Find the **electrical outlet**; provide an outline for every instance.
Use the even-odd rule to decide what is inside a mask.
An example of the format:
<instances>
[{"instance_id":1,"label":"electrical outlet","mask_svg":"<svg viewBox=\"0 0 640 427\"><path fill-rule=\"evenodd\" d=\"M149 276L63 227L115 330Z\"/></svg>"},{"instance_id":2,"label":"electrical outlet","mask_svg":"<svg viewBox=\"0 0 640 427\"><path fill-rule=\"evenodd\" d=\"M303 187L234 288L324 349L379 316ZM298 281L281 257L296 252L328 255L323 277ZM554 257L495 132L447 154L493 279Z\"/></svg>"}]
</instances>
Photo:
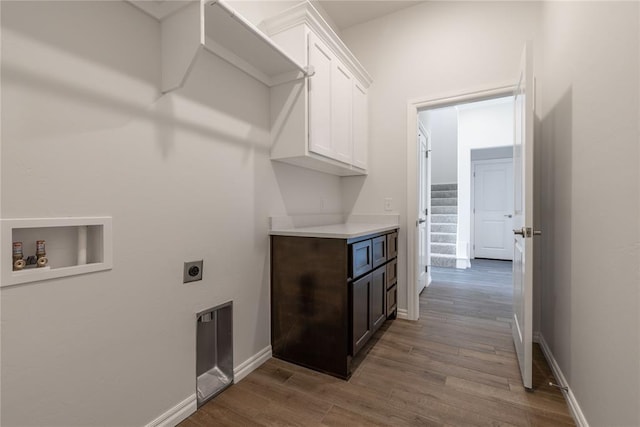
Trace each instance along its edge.
<instances>
[{"instance_id":1,"label":"electrical outlet","mask_svg":"<svg viewBox=\"0 0 640 427\"><path fill-rule=\"evenodd\" d=\"M203 260L198 260L200 261L185 262L183 272L183 283L185 283L202 280L203 274Z\"/></svg>"},{"instance_id":2,"label":"electrical outlet","mask_svg":"<svg viewBox=\"0 0 640 427\"><path fill-rule=\"evenodd\" d=\"M392 203L392 198L385 198L384 201L384 210L387 211L391 211L393 210Z\"/></svg>"}]
</instances>

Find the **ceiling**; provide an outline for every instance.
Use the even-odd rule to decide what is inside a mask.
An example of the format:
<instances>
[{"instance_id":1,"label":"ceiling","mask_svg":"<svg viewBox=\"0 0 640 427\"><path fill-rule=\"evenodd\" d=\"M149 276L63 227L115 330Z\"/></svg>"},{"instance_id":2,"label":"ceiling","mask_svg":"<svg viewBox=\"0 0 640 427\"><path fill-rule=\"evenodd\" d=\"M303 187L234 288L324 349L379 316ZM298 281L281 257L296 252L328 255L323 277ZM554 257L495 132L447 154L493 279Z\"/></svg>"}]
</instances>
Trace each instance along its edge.
<instances>
[{"instance_id":1,"label":"ceiling","mask_svg":"<svg viewBox=\"0 0 640 427\"><path fill-rule=\"evenodd\" d=\"M341 30L358 24L363 23L414 5L420 3L425 0L373 0L317 0L326 11L334 22Z\"/></svg>"}]
</instances>

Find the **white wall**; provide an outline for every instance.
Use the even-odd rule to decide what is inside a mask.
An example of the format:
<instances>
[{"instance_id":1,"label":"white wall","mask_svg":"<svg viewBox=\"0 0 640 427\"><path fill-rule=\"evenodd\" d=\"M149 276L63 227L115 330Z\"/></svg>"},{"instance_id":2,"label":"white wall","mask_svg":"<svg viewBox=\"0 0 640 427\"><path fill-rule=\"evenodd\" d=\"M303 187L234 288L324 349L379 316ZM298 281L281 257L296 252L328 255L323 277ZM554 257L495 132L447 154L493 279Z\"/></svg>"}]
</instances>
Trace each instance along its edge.
<instances>
[{"instance_id":1,"label":"white wall","mask_svg":"<svg viewBox=\"0 0 640 427\"><path fill-rule=\"evenodd\" d=\"M1 425L82 425L145 425L195 392L195 312L233 299L234 303L234 363L236 367L270 345L268 226L269 215L317 213L320 194L325 200L325 212L343 212L340 178L269 161L269 95L266 87L213 56L201 56L183 90L160 97L160 24L126 2L16 2L2 1L2 100L1 193L2 218L26 217L113 216L114 267L111 271L34 283L1 289ZM204 258L204 281L182 285L182 262Z\"/></svg>"},{"instance_id":2,"label":"white wall","mask_svg":"<svg viewBox=\"0 0 640 427\"><path fill-rule=\"evenodd\" d=\"M539 81L542 89L540 172L542 271L541 330L590 426L640 426L640 268L639 89L639 6L637 2L549 2L544 4L544 72Z\"/></svg>"},{"instance_id":3,"label":"white wall","mask_svg":"<svg viewBox=\"0 0 640 427\"><path fill-rule=\"evenodd\" d=\"M471 150L484 148L513 146L513 97L485 101L471 103L458 106L458 158L458 222L457 249L458 267L468 267L470 258L471 226Z\"/></svg>"},{"instance_id":4,"label":"white wall","mask_svg":"<svg viewBox=\"0 0 640 427\"><path fill-rule=\"evenodd\" d=\"M526 40L537 36L541 4L533 2L424 2L385 17L343 30L344 40L372 76L373 84L369 91L371 143L369 153L370 173L365 182L344 177L346 190L358 195L353 208L353 213L382 213L384 197L393 197L394 208L401 216L399 263L399 308L407 309L406 286L407 231L413 232L413 226L406 223L407 185L407 100L437 98L444 95L464 93L483 87L514 83L523 46Z\"/></svg>"},{"instance_id":5,"label":"white wall","mask_svg":"<svg viewBox=\"0 0 640 427\"><path fill-rule=\"evenodd\" d=\"M453 107L444 108L424 111L419 113L420 118L431 135L432 149L431 155L432 159L432 184L446 184L457 183L458 155L458 125L457 110Z\"/></svg>"}]
</instances>

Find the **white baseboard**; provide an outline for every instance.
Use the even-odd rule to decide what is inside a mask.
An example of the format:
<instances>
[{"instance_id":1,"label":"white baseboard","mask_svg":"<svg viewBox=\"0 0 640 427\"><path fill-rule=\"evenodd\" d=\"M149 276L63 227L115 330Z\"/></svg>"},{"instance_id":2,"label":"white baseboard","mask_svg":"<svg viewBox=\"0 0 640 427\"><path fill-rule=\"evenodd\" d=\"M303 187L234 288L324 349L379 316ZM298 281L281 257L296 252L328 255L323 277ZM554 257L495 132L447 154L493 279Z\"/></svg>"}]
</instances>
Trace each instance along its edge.
<instances>
[{"instance_id":1,"label":"white baseboard","mask_svg":"<svg viewBox=\"0 0 640 427\"><path fill-rule=\"evenodd\" d=\"M461 269L467 269L471 267L471 264L469 258L457 258L456 261L456 268Z\"/></svg>"},{"instance_id":2,"label":"white baseboard","mask_svg":"<svg viewBox=\"0 0 640 427\"><path fill-rule=\"evenodd\" d=\"M408 311L405 309L397 309L397 318L405 320L409 319L408 318Z\"/></svg>"},{"instance_id":3,"label":"white baseboard","mask_svg":"<svg viewBox=\"0 0 640 427\"><path fill-rule=\"evenodd\" d=\"M571 413L578 427L589 427L589 425L572 390L546 342L543 335L537 331L534 335L534 341L539 343L546 359L550 366L556 380L560 386L567 387L567 391L563 391Z\"/></svg>"},{"instance_id":4,"label":"white baseboard","mask_svg":"<svg viewBox=\"0 0 640 427\"><path fill-rule=\"evenodd\" d=\"M197 398L195 393L170 409L148 424L145 427L174 427L197 410ZM271 346L267 346L256 354L248 359L236 368L234 370L234 382L238 382L269 359L272 354Z\"/></svg>"},{"instance_id":5,"label":"white baseboard","mask_svg":"<svg viewBox=\"0 0 640 427\"><path fill-rule=\"evenodd\" d=\"M197 398L195 393L170 409L148 424L146 427L173 427L175 426L192 414L197 410Z\"/></svg>"},{"instance_id":6,"label":"white baseboard","mask_svg":"<svg viewBox=\"0 0 640 427\"><path fill-rule=\"evenodd\" d=\"M245 377L264 363L271 358L272 354L272 349L270 345L269 345L245 361L234 369L234 382L236 383L240 381Z\"/></svg>"},{"instance_id":7,"label":"white baseboard","mask_svg":"<svg viewBox=\"0 0 640 427\"><path fill-rule=\"evenodd\" d=\"M534 330L532 339L534 343L536 343L540 344L541 335L539 331L535 331Z\"/></svg>"}]
</instances>

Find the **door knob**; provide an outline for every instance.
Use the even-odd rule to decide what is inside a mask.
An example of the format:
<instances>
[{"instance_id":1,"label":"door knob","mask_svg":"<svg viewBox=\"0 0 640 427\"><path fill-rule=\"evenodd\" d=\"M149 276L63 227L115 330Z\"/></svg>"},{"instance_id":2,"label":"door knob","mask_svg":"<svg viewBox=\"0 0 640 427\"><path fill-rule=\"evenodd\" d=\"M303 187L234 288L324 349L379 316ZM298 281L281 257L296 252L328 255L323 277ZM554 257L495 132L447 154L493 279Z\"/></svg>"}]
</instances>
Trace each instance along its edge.
<instances>
[{"instance_id":1,"label":"door knob","mask_svg":"<svg viewBox=\"0 0 640 427\"><path fill-rule=\"evenodd\" d=\"M516 229L513 230L513 233L521 236L530 238L533 236L537 236L542 235L542 231L538 230L534 230L530 227L522 227L524 228L518 230Z\"/></svg>"}]
</instances>

